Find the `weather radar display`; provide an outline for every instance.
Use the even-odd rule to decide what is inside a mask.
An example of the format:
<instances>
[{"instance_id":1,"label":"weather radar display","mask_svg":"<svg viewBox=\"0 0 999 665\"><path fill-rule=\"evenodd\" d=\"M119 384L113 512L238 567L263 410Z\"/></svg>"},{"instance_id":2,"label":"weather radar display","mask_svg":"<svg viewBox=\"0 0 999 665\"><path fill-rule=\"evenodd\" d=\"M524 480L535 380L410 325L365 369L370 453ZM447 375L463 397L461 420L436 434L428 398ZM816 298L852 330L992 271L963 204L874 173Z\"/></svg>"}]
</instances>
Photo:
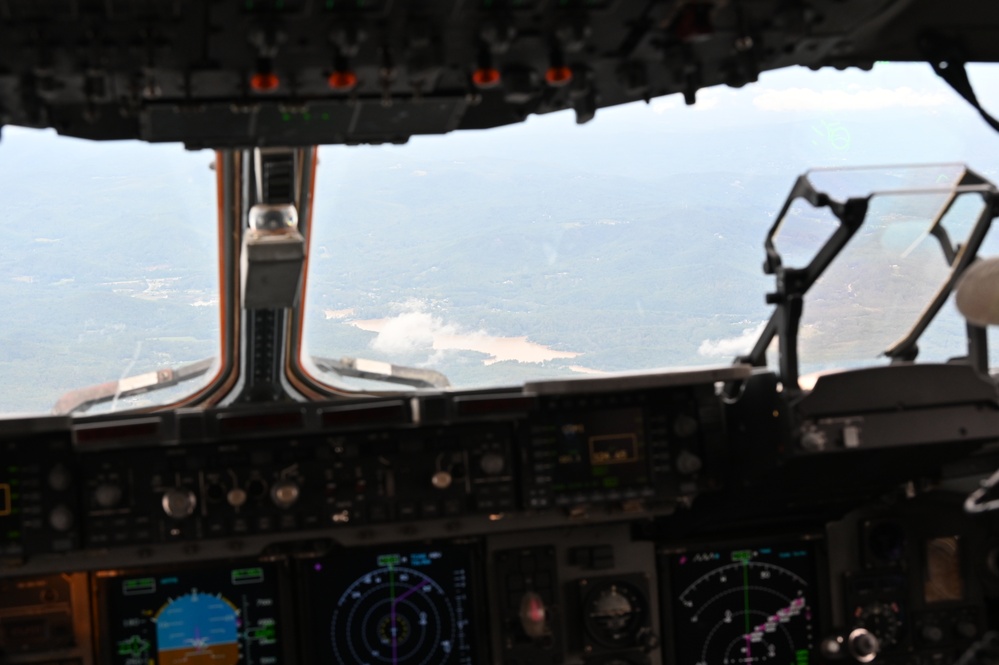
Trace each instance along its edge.
<instances>
[{"instance_id":1,"label":"weather radar display","mask_svg":"<svg viewBox=\"0 0 999 665\"><path fill-rule=\"evenodd\" d=\"M809 544L797 543L785 546L762 546L744 549L689 551L672 555L670 563L673 601L674 631L677 650L677 665L807 665L814 660L816 637L814 554Z\"/></svg>"},{"instance_id":2,"label":"weather radar display","mask_svg":"<svg viewBox=\"0 0 999 665\"><path fill-rule=\"evenodd\" d=\"M387 551L351 552L349 557L332 557L305 565L314 633L306 642L315 651L309 661L355 665L472 665L472 620L468 591L471 573L469 553L458 548Z\"/></svg>"},{"instance_id":3,"label":"weather radar display","mask_svg":"<svg viewBox=\"0 0 999 665\"><path fill-rule=\"evenodd\" d=\"M105 579L104 584L107 601L109 636L116 663L123 665L194 665L202 662L217 665L264 665L280 662L277 634L276 572L272 567L256 564L250 567L216 569Z\"/></svg>"}]
</instances>

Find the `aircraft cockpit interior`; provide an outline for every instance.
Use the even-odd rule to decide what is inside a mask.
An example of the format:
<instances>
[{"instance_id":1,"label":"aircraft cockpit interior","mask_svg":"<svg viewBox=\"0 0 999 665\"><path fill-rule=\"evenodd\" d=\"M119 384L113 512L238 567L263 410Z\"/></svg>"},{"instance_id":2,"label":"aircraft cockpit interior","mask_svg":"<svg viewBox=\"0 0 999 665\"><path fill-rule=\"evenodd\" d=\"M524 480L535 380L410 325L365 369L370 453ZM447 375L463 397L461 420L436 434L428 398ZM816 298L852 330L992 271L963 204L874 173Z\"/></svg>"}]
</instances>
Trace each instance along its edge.
<instances>
[{"instance_id":1,"label":"aircraft cockpit interior","mask_svg":"<svg viewBox=\"0 0 999 665\"><path fill-rule=\"evenodd\" d=\"M0 292L6 305L0 328L0 665L985 665L999 660L999 262L999 77L999 7L991 0L224 0L0 0Z\"/></svg>"}]
</instances>

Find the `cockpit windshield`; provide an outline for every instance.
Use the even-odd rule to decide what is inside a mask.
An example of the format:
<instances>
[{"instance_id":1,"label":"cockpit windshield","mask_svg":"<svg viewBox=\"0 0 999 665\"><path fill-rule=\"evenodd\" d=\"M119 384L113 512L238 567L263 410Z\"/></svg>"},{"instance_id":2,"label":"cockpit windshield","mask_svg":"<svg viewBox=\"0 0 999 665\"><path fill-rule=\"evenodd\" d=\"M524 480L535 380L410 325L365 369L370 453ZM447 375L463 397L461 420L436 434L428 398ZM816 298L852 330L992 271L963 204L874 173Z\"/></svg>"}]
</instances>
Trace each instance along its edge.
<instances>
[{"instance_id":1,"label":"cockpit windshield","mask_svg":"<svg viewBox=\"0 0 999 665\"><path fill-rule=\"evenodd\" d=\"M724 363L749 350L773 310L764 300L774 281L761 271L765 235L797 175L816 167L963 162L989 180L999 180L999 136L925 64L877 63L871 72L793 69L764 73L756 85L701 90L694 106L686 107L679 95L599 111L594 121L578 127L571 112L532 117L520 125L412 139L404 146L321 146L309 230L302 364L316 379L339 388L372 388L372 381L344 379L328 368L390 365L442 374L452 387L513 385L539 378ZM221 347L217 196L211 151L188 152L176 145L89 143L34 130L5 128L0 153L6 215L0 225L0 284L7 312L0 333L0 415L47 413L68 391L184 367L194 379L145 394L115 393L99 407L111 411L169 403L209 383ZM963 324L949 302L930 329L924 359L943 359L964 352L948 346ZM999 68L977 65L968 69L983 106L999 109ZM906 224L892 224L891 239L906 244ZM982 254L999 253L995 232L986 239ZM868 314L872 324L891 314L874 306ZM813 370L842 362L822 358Z\"/></svg>"},{"instance_id":2,"label":"cockpit windshield","mask_svg":"<svg viewBox=\"0 0 999 665\"><path fill-rule=\"evenodd\" d=\"M5 309L0 331L0 415L49 413L61 397L71 390L146 376L220 355L217 209L212 151L186 152L181 146L128 143L95 143L57 136L52 132L5 127L0 145L0 182L3 189L4 213L0 226L0 297ZM212 376L210 359L199 377L176 387L131 398L110 396L101 409L122 410L172 402L201 388Z\"/></svg>"},{"instance_id":3,"label":"cockpit windshield","mask_svg":"<svg viewBox=\"0 0 999 665\"><path fill-rule=\"evenodd\" d=\"M999 137L925 65L878 63L871 72L785 70L764 74L758 84L738 90L719 88L702 91L695 106L686 108L679 96L600 111L596 120L579 128L567 114L530 118L525 125L443 137L418 137L404 147L322 148L317 179L307 311L306 355L351 357L439 370L456 386L511 384L535 378L726 362L749 350L772 311L763 298L774 283L761 272L763 240L796 176L813 167L965 161L988 178L999 174ZM906 279L889 310L868 307L867 326L906 331L933 292L917 292L926 279ZM963 347L945 348L964 327L949 303L937 327L949 331L928 346L935 361L961 354ZM817 358L811 369L875 363L884 347L838 356ZM999 92L999 70L979 66L971 71L986 106ZM823 241L822 220L813 220L800 234ZM932 282L948 263L925 267ZM900 205L898 197L879 197L876 206ZM882 326L893 312L905 322L893 327ZM892 222L892 239L911 226ZM908 252L908 260L923 265L921 253ZM879 180L865 184L870 192L887 185ZM892 178L873 169L867 176Z\"/></svg>"}]
</instances>

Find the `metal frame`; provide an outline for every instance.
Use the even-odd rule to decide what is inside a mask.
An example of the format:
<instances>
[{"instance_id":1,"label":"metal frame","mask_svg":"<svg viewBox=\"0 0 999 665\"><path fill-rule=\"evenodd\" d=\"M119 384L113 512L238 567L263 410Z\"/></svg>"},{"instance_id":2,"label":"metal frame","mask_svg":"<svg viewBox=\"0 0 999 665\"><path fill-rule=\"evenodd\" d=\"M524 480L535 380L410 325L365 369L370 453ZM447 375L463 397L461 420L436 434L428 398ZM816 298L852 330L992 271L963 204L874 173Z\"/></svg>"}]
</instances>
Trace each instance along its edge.
<instances>
[{"instance_id":1,"label":"metal frame","mask_svg":"<svg viewBox=\"0 0 999 665\"><path fill-rule=\"evenodd\" d=\"M766 367L766 352L776 334L779 338L779 372L785 391L799 392L798 332L806 293L845 248L865 221L871 199L879 193L839 201L813 187L807 173L798 177L764 243L766 255L763 272L775 275L776 289L767 296L767 303L775 305L775 309L750 353L735 360L758 367ZM906 334L883 352L893 363L914 360L918 354L918 340L943 306L963 273L977 257L977 253L995 217L999 215L999 199L995 185L964 165L961 179L954 186L950 198L938 212L928 231L939 241L945 259L950 266L950 274L919 318ZM804 268L786 267L774 242L792 205L801 198L816 208L829 208L839 221L839 226ZM984 197L985 204L965 243L954 247L941 222L960 196L978 192ZM984 374L988 372L988 352L985 330L969 323L967 333L968 350L966 361Z\"/></svg>"}]
</instances>

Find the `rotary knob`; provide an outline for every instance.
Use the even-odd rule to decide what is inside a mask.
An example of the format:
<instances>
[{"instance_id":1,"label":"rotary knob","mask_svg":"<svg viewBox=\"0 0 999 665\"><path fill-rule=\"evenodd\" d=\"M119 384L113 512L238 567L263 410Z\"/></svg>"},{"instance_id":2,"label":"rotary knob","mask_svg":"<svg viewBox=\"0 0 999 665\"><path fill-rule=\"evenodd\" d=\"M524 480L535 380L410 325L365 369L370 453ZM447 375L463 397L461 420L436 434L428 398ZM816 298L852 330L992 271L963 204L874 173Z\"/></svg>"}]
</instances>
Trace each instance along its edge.
<instances>
[{"instance_id":1,"label":"rotary knob","mask_svg":"<svg viewBox=\"0 0 999 665\"><path fill-rule=\"evenodd\" d=\"M697 419L685 414L678 414L673 421L673 430L675 435L680 438L689 438L694 436L697 432L699 428L699 423Z\"/></svg>"},{"instance_id":2,"label":"rotary knob","mask_svg":"<svg viewBox=\"0 0 999 665\"><path fill-rule=\"evenodd\" d=\"M72 483L73 477L69 469L64 464L58 464L49 471L48 482L50 488L56 491L64 491L68 490Z\"/></svg>"},{"instance_id":3,"label":"rotary knob","mask_svg":"<svg viewBox=\"0 0 999 665\"><path fill-rule=\"evenodd\" d=\"M123 495L122 489L117 485L104 483L97 486L94 491L93 497L94 501L100 508L107 509L113 508L117 506L121 500Z\"/></svg>"},{"instance_id":4,"label":"rotary knob","mask_svg":"<svg viewBox=\"0 0 999 665\"><path fill-rule=\"evenodd\" d=\"M74 521L74 516L72 511L66 506L61 504L53 508L49 515L49 522L52 528L57 531L64 532L68 531L72 528Z\"/></svg>"},{"instance_id":5,"label":"rotary knob","mask_svg":"<svg viewBox=\"0 0 999 665\"><path fill-rule=\"evenodd\" d=\"M192 515L197 505L197 498L193 491L186 488L176 487L167 490L163 495L161 503L163 509L166 515L174 519L179 520L184 519Z\"/></svg>"},{"instance_id":6,"label":"rotary knob","mask_svg":"<svg viewBox=\"0 0 999 665\"><path fill-rule=\"evenodd\" d=\"M695 454L686 450L682 450L677 456L675 464L677 470L680 474L687 475L693 475L700 471L703 465L701 458Z\"/></svg>"},{"instance_id":7,"label":"rotary knob","mask_svg":"<svg viewBox=\"0 0 999 665\"><path fill-rule=\"evenodd\" d=\"M502 473L505 467L505 461L503 456L493 451L482 456L480 460L480 468L487 476L496 476Z\"/></svg>"},{"instance_id":8,"label":"rotary knob","mask_svg":"<svg viewBox=\"0 0 999 665\"><path fill-rule=\"evenodd\" d=\"M292 506L298 499L300 495L300 489L297 483L289 480L275 482L271 489L271 498L274 504L279 508L286 509Z\"/></svg>"},{"instance_id":9,"label":"rotary knob","mask_svg":"<svg viewBox=\"0 0 999 665\"><path fill-rule=\"evenodd\" d=\"M445 490L451 486L453 479L451 473L444 471L437 471L431 478L431 483L434 488L441 490Z\"/></svg>"},{"instance_id":10,"label":"rotary knob","mask_svg":"<svg viewBox=\"0 0 999 665\"><path fill-rule=\"evenodd\" d=\"M247 491L237 487L230 490L226 495L226 499L231 507L238 508L244 505L247 500Z\"/></svg>"},{"instance_id":11,"label":"rotary knob","mask_svg":"<svg viewBox=\"0 0 999 665\"><path fill-rule=\"evenodd\" d=\"M850 632L847 638L847 651L854 660L861 663L870 663L875 659L880 649L879 643L876 637L866 629L858 628Z\"/></svg>"}]
</instances>

